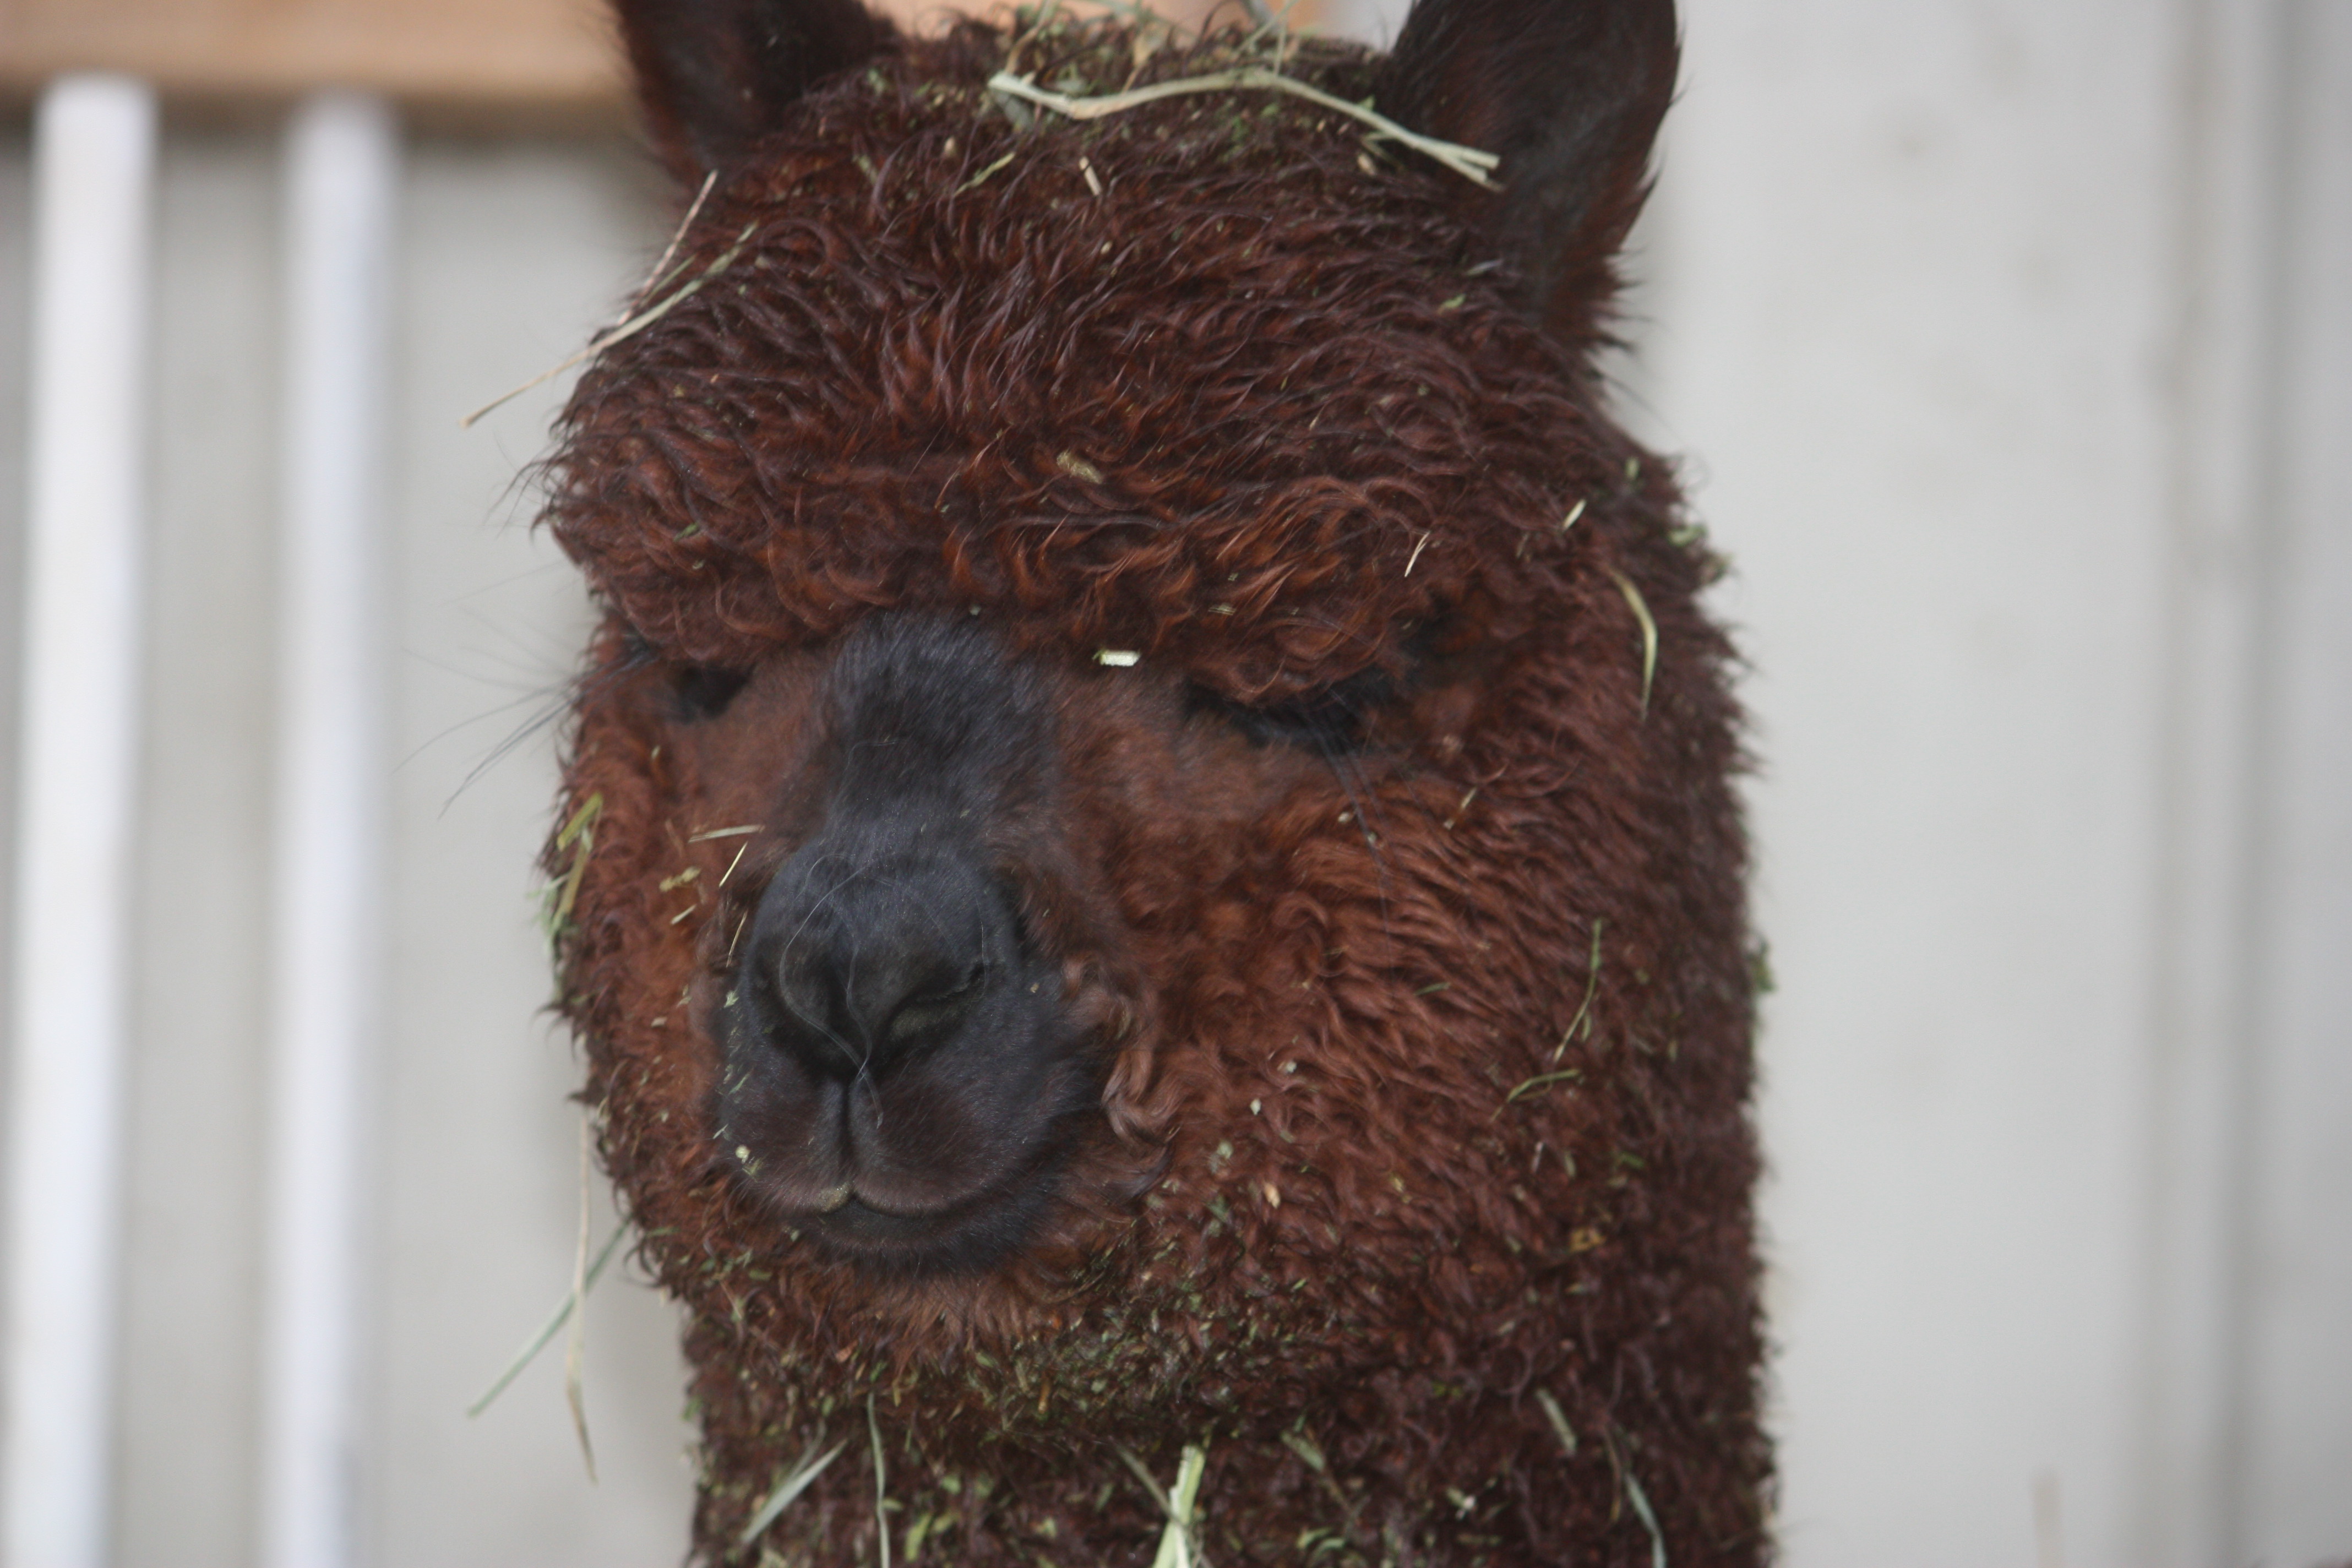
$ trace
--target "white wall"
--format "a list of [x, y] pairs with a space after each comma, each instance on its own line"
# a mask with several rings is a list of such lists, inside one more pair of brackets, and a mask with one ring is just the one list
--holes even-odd
[[[1780, 976], [1763, 1036], [1782, 1539], [1794, 1566], [2292, 1568], [2352, 1551], [2352, 0], [1685, 3], [1688, 65], [1640, 257], [1631, 402], [1655, 440], [1685, 455], [1697, 505], [1737, 568], [1718, 599], [1753, 664], [1759, 921]], [[616, 147], [429, 140], [415, 149], [406, 201], [395, 465], [400, 642], [394, 1037], [383, 1075], [371, 1540], [383, 1564], [667, 1562], [684, 1535], [678, 1371], [665, 1312], [642, 1289], [601, 1289], [592, 1314], [588, 1391], [604, 1486], [582, 1479], [551, 1356], [475, 1424], [461, 1410], [565, 1288], [577, 1204], [572, 1052], [541, 1017], [546, 973], [528, 901], [551, 778], [543, 738], [465, 780], [562, 682], [583, 625], [577, 587], [503, 487], [541, 447], [551, 388], [461, 434], [455, 416], [576, 347], [660, 242], [656, 203]], [[248, 1558], [260, 1028], [277, 220], [274, 141], [181, 131], [163, 165], [156, 615], [121, 1485], [123, 1562], [224, 1565]], [[24, 156], [21, 125], [0, 136], [0, 568], [13, 561], [21, 504]]]
[[1661, 181], [1642, 379], [1670, 444], [1696, 454], [1699, 505], [1740, 567], [1722, 605], [1745, 627], [1764, 770], [1751, 795], [1763, 861], [1756, 908], [1784, 985], [1767, 1011], [1765, 1127], [1787, 1550], [1795, 1563], [2296, 1563], [2352, 1552], [2352, 1173], [2339, 1129], [2352, 1120], [2352, 795], [2343, 788], [2352, 446], [2352, 5], [1727, 5], [1688, 7], [1688, 68]]

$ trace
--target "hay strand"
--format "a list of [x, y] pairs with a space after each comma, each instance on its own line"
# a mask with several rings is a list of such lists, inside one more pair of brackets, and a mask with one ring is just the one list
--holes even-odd
[[771, 1492], [737, 1538], [738, 1546], [748, 1546], [765, 1531], [782, 1514], [849, 1446], [845, 1439], [818, 1457], [821, 1437], [813, 1441], [798, 1461], [781, 1476]]
[[589, 1267], [578, 1290], [568, 1291], [541, 1327], [528, 1341], [488, 1390], [467, 1408], [468, 1418], [478, 1417], [489, 1406], [567, 1324], [579, 1306], [586, 1289], [593, 1288], [616, 1252], [627, 1228], [625, 1223], [615, 1227]]
[[1638, 622], [1642, 637], [1642, 668], [1641, 714], [1645, 719], [1650, 701], [1659, 643], [1658, 628], [1643, 597], [1631, 580], [1614, 567], [1609, 567], [1608, 572]]
[[866, 1414], [875, 1478], [876, 1516], [880, 1568], [890, 1568], [891, 1558], [888, 1525], [887, 1515], [887, 1479], [884, 1452], [877, 1415], [875, 1395], [869, 1393], [866, 1403]]
[[1151, 1474], [1141, 1459], [1127, 1447], [1119, 1447], [1116, 1450], [1121, 1459], [1145, 1488], [1156, 1505], [1164, 1514], [1172, 1514], [1172, 1506], [1168, 1493]]
[[1538, 1092], [1557, 1083], [1580, 1080], [1583, 1075], [1581, 1069], [1569, 1068], [1538, 1075], [1524, 1080], [1508, 1092], [1502, 1106], [1497, 1108], [1495, 1116], [1499, 1117], [1502, 1110], [1528, 1096]]
[[984, 167], [958, 187], [958, 194], [962, 194], [976, 188], [1013, 162], [1018, 153], [1008, 153]]
[[596, 1466], [584, 1408], [584, 1310], [589, 1257], [591, 1172], [591, 1134], [588, 1116], [583, 1111], [580, 1131], [580, 1166], [581, 1203], [565, 1358], [565, 1395], [591, 1486], [597, 1484]]
[[716, 183], [718, 172], [715, 168], [707, 174], [703, 182], [672, 234], [663, 252], [647, 275], [647, 280], [631, 301], [634, 308], [671, 280], [670, 266], [681, 246], [685, 236], [700, 212]]
[[1596, 918], [1593, 924], [1586, 989], [1578, 1011], [1551, 1054], [1550, 1061], [1557, 1062], [1582, 1026], [1588, 1040], [1591, 1033], [1591, 1013], [1596, 996], [1601, 953], [1601, 940], [1606, 922], [1605, 918]]
[[[1159, 1496], [1168, 1515], [1152, 1568], [1194, 1568], [1199, 1560], [1193, 1543], [1196, 1502], [1205, 1467], [1206, 1448], [1188, 1443], [1181, 1450], [1178, 1476], [1172, 1494], [1161, 1494], [1155, 1484], [1151, 1489]], [[1123, 1455], [1140, 1471], [1140, 1465], [1122, 1450]]]
[[593, 826], [604, 807], [604, 796], [599, 791], [589, 795], [558, 834], [554, 847], [558, 854], [570, 849], [572, 860], [561, 883], [551, 888], [542, 905], [541, 926], [551, 949], [559, 942], [569, 925], [593, 846]]
[[1091, 121], [1172, 97], [1223, 91], [1268, 90], [1290, 94], [1369, 126], [1378, 135], [1413, 149], [1484, 188], [1499, 188], [1490, 173], [1499, 164], [1499, 155], [1417, 133], [1369, 108], [1350, 102], [1263, 67], [1246, 66], [1202, 76], [1180, 79], [1106, 95], [1073, 97], [1036, 87], [1030, 79], [999, 70], [987, 84], [993, 92], [1026, 101], [1076, 121]]
[[592, 339], [586, 346], [545, 371], [482, 405], [460, 420], [460, 428], [468, 428], [496, 409], [657, 322], [739, 258], [756, 225], [746, 225], [734, 244], [695, 277], [656, 304], [631, 316], [622, 323]]
[[1651, 1568], [1668, 1568], [1668, 1561], [1661, 1528], [1646, 1494], [1629, 1466], [1621, 1471], [1628, 1500], [1635, 1514], [1649, 1534], [1651, 1541]]
[[1547, 1390], [1538, 1388], [1535, 1392], [1535, 1396], [1559, 1437], [1567, 1457], [1575, 1458], [1579, 1447], [1577, 1437], [1556, 1398]]

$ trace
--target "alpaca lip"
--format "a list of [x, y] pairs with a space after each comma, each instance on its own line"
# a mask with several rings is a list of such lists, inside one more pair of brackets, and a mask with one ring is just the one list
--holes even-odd
[[872, 1205], [844, 1188], [840, 1201], [813, 1215], [813, 1229], [842, 1252], [860, 1261], [915, 1271], [967, 1269], [983, 1263], [993, 1251], [989, 1217], [997, 1205], [990, 1197], [940, 1211], [899, 1213]]
[[836, 1201], [829, 1201], [820, 1211], [820, 1216], [833, 1225], [856, 1232], [877, 1235], [931, 1231], [945, 1224], [950, 1224], [961, 1213], [961, 1209], [901, 1212], [880, 1207], [843, 1189]]

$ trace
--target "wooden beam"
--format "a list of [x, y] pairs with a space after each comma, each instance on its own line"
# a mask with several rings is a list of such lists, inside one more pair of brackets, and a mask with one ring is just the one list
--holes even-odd
[[120, 70], [143, 78], [170, 96], [212, 99], [281, 99], [325, 85], [354, 87], [427, 103], [484, 104], [570, 110], [619, 106], [622, 92], [608, 24], [593, 0], [0, 0], [0, 90], [26, 96], [59, 72], [95, 69]]
[[[52, 77], [74, 70], [116, 70], [141, 77], [171, 99], [227, 101], [288, 99], [324, 85], [386, 93], [414, 106], [618, 115], [626, 109], [616, 48], [604, 0], [0, 0], [0, 97], [25, 101]], [[987, 10], [987, 0], [882, 0], [877, 7], [919, 30], [934, 29], [950, 10]], [[1174, 0], [1159, 7], [1166, 14], [1190, 22], [1208, 8], [1209, 0]]]

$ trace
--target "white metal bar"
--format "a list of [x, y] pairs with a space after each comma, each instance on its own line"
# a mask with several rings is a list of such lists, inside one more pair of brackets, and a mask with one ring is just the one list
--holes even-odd
[[78, 76], [57, 80], [41, 98], [35, 122], [35, 251], [25, 657], [14, 944], [13, 1079], [9, 1090], [9, 1301], [0, 1548], [11, 1568], [99, 1568], [106, 1548], [121, 1201], [122, 1108], [130, 988], [130, 879], [136, 792], [150, 239], [156, 115], [151, 90], [123, 77]]
[[2253, 808], [2251, 918], [2243, 936], [2254, 981], [2250, 1031], [2261, 1048], [2251, 1077], [2250, 1143], [2237, 1262], [2245, 1282], [2240, 1524], [2227, 1560], [2285, 1564], [2342, 1559], [2352, 1534], [2352, 1228], [2343, 1212], [2352, 1171], [2352, 7], [2335, 0], [2293, 0], [2280, 5], [2280, 245], [2272, 298], [2276, 381], [2265, 463], [2273, 543], [2263, 605], [2268, 645], [2259, 680], [2263, 774]]
[[2151, 957], [2139, 1182], [2143, 1279], [2130, 1424], [2127, 1561], [2164, 1568], [2242, 1561], [2245, 1284], [2238, 1251], [2253, 1131], [2251, 1068], [2262, 1044], [2252, 1028], [2257, 981], [2247, 940], [2257, 915], [2252, 828], [2264, 766], [2261, 694], [2266, 640], [2263, 580], [2275, 548], [2266, 519], [2277, 346], [2272, 316], [2280, 237], [2276, 170], [2283, 148], [2282, 7], [2200, 0], [2179, 9], [2175, 110], [2177, 180], [2170, 231], [2172, 331], [2161, 643], [2156, 670], [2163, 719], [2150, 912]]
[[353, 1560], [359, 1439], [354, 1351], [362, 1313], [360, 1263], [366, 1127], [362, 1107], [379, 1003], [386, 700], [378, 531], [394, 206], [400, 171], [399, 132], [393, 110], [373, 96], [335, 91], [311, 97], [294, 112], [287, 141], [289, 329], [283, 457], [281, 689], [273, 954], [273, 1114], [262, 1520], [265, 1568], [336, 1568]]

